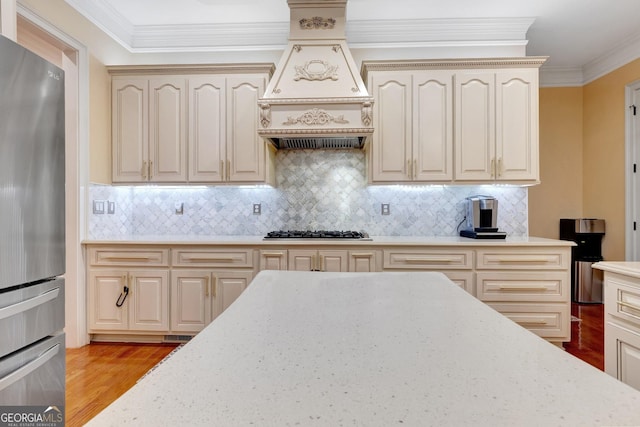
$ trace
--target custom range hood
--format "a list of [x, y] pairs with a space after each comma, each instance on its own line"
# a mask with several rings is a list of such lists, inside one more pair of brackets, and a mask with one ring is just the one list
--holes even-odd
[[259, 115], [258, 133], [273, 143], [276, 148], [361, 148], [372, 133], [373, 98], [369, 95], [346, 44], [345, 30], [346, 18], [346, 0], [288, 0], [290, 11], [290, 26], [289, 43], [262, 98], [258, 99]]

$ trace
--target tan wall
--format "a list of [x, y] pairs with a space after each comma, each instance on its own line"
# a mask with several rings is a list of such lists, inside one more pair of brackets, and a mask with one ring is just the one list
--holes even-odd
[[111, 114], [110, 107], [111, 103], [110, 84], [110, 77], [105, 66], [95, 56], [90, 56], [90, 94], [89, 98], [91, 143], [90, 150], [90, 179], [91, 183], [111, 184]]
[[544, 88], [540, 90], [540, 168], [541, 184], [529, 189], [529, 234], [538, 237], [559, 238], [559, 219], [581, 217], [583, 201], [582, 182], [582, 164], [583, 152], [582, 148], [583, 106], [582, 88]]
[[584, 216], [602, 218], [606, 221], [606, 234], [603, 240], [603, 257], [608, 260], [625, 260], [625, 119], [626, 115], [625, 96], [625, 87], [630, 83], [640, 78], [640, 60], [636, 60], [584, 86], [584, 139], [583, 146], [584, 154], [583, 187], [584, 199], [583, 208]]

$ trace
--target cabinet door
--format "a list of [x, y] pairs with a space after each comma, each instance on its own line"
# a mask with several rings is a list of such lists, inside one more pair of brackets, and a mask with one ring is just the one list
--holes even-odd
[[298, 271], [310, 271], [319, 269], [317, 262], [317, 250], [293, 249], [288, 249], [288, 266], [289, 270]]
[[227, 180], [231, 182], [259, 182], [265, 180], [265, 158], [266, 142], [258, 134], [258, 98], [264, 94], [266, 80], [265, 76], [246, 76], [244, 77], [228, 77], [226, 89], [227, 95], [226, 121], [227, 127], [227, 144], [226, 149], [227, 163], [226, 168]]
[[620, 325], [608, 318], [605, 324], [605, 371], [610, 375], [640, 391], [640, 334], [625, 327]]
[[157, 331], [169, 331], [169, 274], [168, 270], [137, 270], [129, 273], [130, 292], [129, 296], [130, 312], [130, 320], [129, 329], [134, 330]]
[[414, 181], [452, 181], [453, 175], [453, 71], [431, 71], [413, 74], [413, 177]]
[[253, 278], [253, 272], [225, 271], [216, 271], [212, 274], [215, 279], [215, 291], [214, 295], [215, 299], [213, 311], [213, 320], [233, 303], [247, 287]]
[[225, 79], [221, 76], [192, 76], [188, 80], [189, 132], [189, 169], [188, 178], [190, 182], [219, 182], [224, 180], [225, 142], [226, 136], [225, 109]]
[[148, 79], [131, 77], [125, 78], [114, 78], [112, 80], [112, 182], [145, 182], [148, 178]]
[[455, 74], [454, 92], [455, 96], [454, 105], [454, 120], [455, 124], [454, 145], [455, 160], [454, 175], [455, 180], [487, 181], [494, 180], [495, 160], [495, 73], [487, 71], [460, 71]]
[[370, 167], [369, 178], [371, 182], [382, 182], [411, 181], [413, 167], [411, 122], [412, 118], [412, 79], [411, 74], [394, 72], [393, 73], [379, 72], [371, 75], [369, 87], [372, 95], [375, 99], [374, 108], [374, 131], [371, 144]]
[[123, 294], [125, 286], [128, 286], [128, 274], [126, 270], [115, 270], [100, 269], [89, 271], [89, 290], [88, 295], [89, 303], [88, 307], [89, 327], [90, 331], [95, 330], [128, 330], [128, 308], [130, 301], [130, 295], [121, 307], [117, 307], [116, 303]]
[[149, 180], [156, 182], [185, 182], [187, 178], [186, 137], [187, 132], [186, 99], [186, 79], [182, 77], [168, 77], [154, 77], [149, 80], [150, 107], [149, 122]]
[[373, 272], [382, 271], [379, 265], [380, 255], [379, 251], [367, 250], [365, 251], [349, 251], [349, 257], [348, 266], [350, 272]]
[[287, 250], [260, 250], [260, 270], [287, 270]]
[[321, 271], [334, 272], [344, 272], [348, 271], [348, 252], [341, 250], [318, 250], [318, 256], [319, 264], [317, 268]]
[[207, 270], [176, 270], [174, 269], [171, 274], [171, 330], [178, 332], [199, 332], [208, 324], [212, 316], [212, 285], [211, 272]]
[[538, 160], [539, 156], [538, 127], [538, 69], [526, 69], [524, 70], [505, 70], [496, 72], [496, 178], [500, 180], [539, 180]]

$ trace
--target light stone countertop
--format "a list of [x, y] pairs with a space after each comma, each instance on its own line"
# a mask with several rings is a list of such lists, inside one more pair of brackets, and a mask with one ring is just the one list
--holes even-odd
[[429, 236], [372, 236], [371, 240], [349, 239], [270, 239], [266, 240], [261, 236], [214, 236], [192, 235], [129, 235], [105, 239], [88, 239], [83, 241], [84, 245], [103, 244], [141, 244], [194, 245], [253, 245], [276, 246], [316, 245], [320, 246], [327, 245], [343, 245], [347, 246], [360, 245], [380, 246], [391, 245], [402, 245], [413, 246], [417, 245], [440, 246], [448, 246], [452, 245], [469, 247], [494, 245], [499, 246], [519, 246], [523, 245], [540, 246], [574, 246], [574, 242], [568, 241], [534, 237], [508, 237], [504, 239], [473, 239], [456, 236], [443, 237]]
[[245, 292], [217, 319], [90, 422], [88, 426], [241, 426], [339, 426], [343, 425], [374, 426], [567, 426], [640, 425], [640, 393], [522, 328], [457, 287], [440, 273], [334, 273], [261, 271]]
[[616, 273], [636, 278], [640, 278], [640, 262], [608, 261], [602, 261], [592, 264], [592, 268], [599, 269], [605, 271]]

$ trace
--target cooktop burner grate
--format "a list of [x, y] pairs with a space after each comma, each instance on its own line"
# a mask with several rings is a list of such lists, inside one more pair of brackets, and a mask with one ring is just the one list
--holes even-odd
[[366, 239], [369, 237], [367, 233], [355, 231], [319, 230], [280, 230], [268, 232], [264, 239], [311, 239], [315, 238], [328, 239]]

